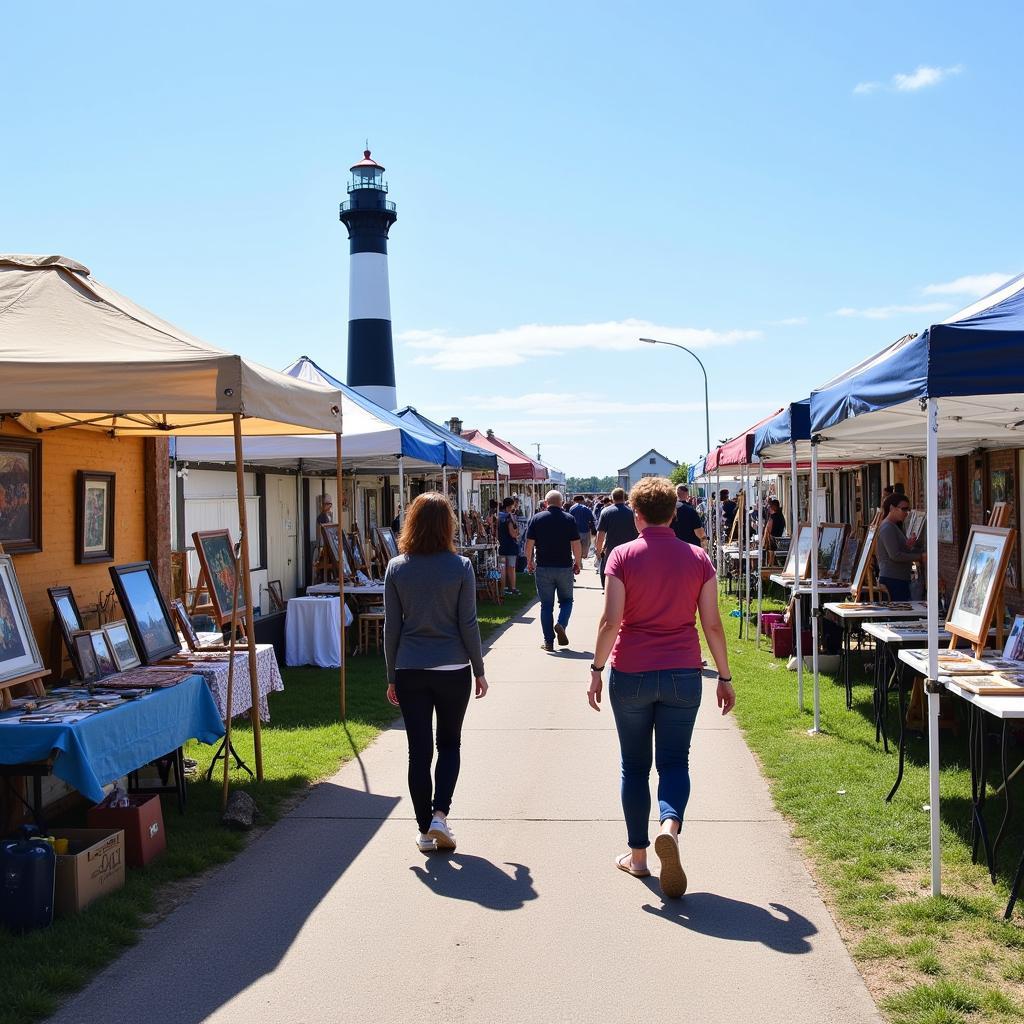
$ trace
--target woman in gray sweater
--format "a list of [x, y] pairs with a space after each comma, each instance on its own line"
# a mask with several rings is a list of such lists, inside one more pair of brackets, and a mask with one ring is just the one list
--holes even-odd
[[[476, 582], [471, 562], [455, 553], [454, 541], [456, 522], [450, 503], [442, 493], [422, 493], [409, 506], [399, 542], [401, 554], [389, 562], [385, 575], [385, 655], [389, 701], [402, 710], [409, 748], [408, 784], [419, 831], [416, 843], [422, 852], [437, 849], [455, 850], [456, 844], [447, 819], [460, 768], [461, 728], [475, 679], [475, 694], [478, 699], [487, 693], [476, 608]], [[434, 751], [433, 721], [436, 712], [437, 761], [433, 781], [430, 774]]]
[[907, 538], [903, 531], [903, 524], [910, 510], [910, 503], [905, 494], [895, 493], [886, 497], [883, 503], [882, 510], [885, 517], [880, 524], [875, 552], [879, 567], [879, 582], [888, 588], [891, 601], [903, 602], [911, 600], [911, 566], [923, 560], [923, 550], [916, 537]]

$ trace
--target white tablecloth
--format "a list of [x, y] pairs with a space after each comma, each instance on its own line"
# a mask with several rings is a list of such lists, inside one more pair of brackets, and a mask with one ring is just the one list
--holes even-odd
[[[271, 692], [283, 691], [284, 686], [272, 644], [257, 644], [257, 679], [261, 721], [270, 721], [270, 716], [267, 695]], [[223, 661], [195, 661], [192, 671], [205, 677], [222, 719], [226, 717], [228, 662], [226, 657]], [[235, 667], [232, 691], [232, 718], [251, 711], [252, 700], [247, 651], [243, 649], [235, 654]]]
[[[340, 640], [340, 598], [304, 597], [291, 599], [287, 602], [286, 623], [286, 662], [289, 666], [314, 665], [321, 667], [338, 667], [341, 663]], [[352, 612], [345, 606], [346, 627], [352, 623]]]

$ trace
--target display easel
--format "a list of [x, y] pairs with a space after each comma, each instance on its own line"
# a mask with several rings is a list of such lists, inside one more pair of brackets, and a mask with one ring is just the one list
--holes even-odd
[[737, 496], [736, 508], [736, 512], [732, 521], [726, 543], [733, 543], [734, 539], [738, 535], [739, 524], [742, 522], [746, 512], [745, 505], [745, 490], [740, 490]]
[[[999, 582], [994, 607], [994, 614], [996, 633], [996, 649], [1002, 651], [1004, 644], [1004, 632], [1005, 608], [1004, 595], [1005, 575]], [[1006, 527], [1009, 520], [1009, 507], [1006, 501], [994, 503], [988, 519], [987, 525], [993, 527]]]
[[874, 568], [875, 551], [877, 544], [878, 532], [882, 517], [881, 508], [874, 515], [865, 536], [866, 551], [862, 550], [858, 559], [858, 566], [864, 564], [864, 570], [859, 580], [855, 571], [855, 577], [851, 584], [851, 601], [859, 602], [866, 584], [868, 595], [868, 601], [874, 603], [881, 592], [877, 583]]

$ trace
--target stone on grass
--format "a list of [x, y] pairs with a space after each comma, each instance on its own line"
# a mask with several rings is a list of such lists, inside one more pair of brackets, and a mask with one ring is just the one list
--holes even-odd
[[248, 830], [252, 828], [255, 820], [259, 815], [259, 810], [253, 799], [243, 791], [234, 791], [229, 797], [226, 809], [222, 817], [222, 824], [230, 828], [241, 830]]

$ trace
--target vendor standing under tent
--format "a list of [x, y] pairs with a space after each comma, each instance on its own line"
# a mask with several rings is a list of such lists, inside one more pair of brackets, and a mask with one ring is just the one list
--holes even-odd
[[924, 560], [923, 550], [914, 535], [908, 538], [904, 534], [904, 523], [910, 511], [910, 502], [904, 494], [894, 492], [885, 499], [882, 507], [884, 518], [879, 528], [876, 555], [879, 566], [879, 583], [887, 588], [891, 600], [900, 602], [911, 600], [911, 569], [913, 564]]

